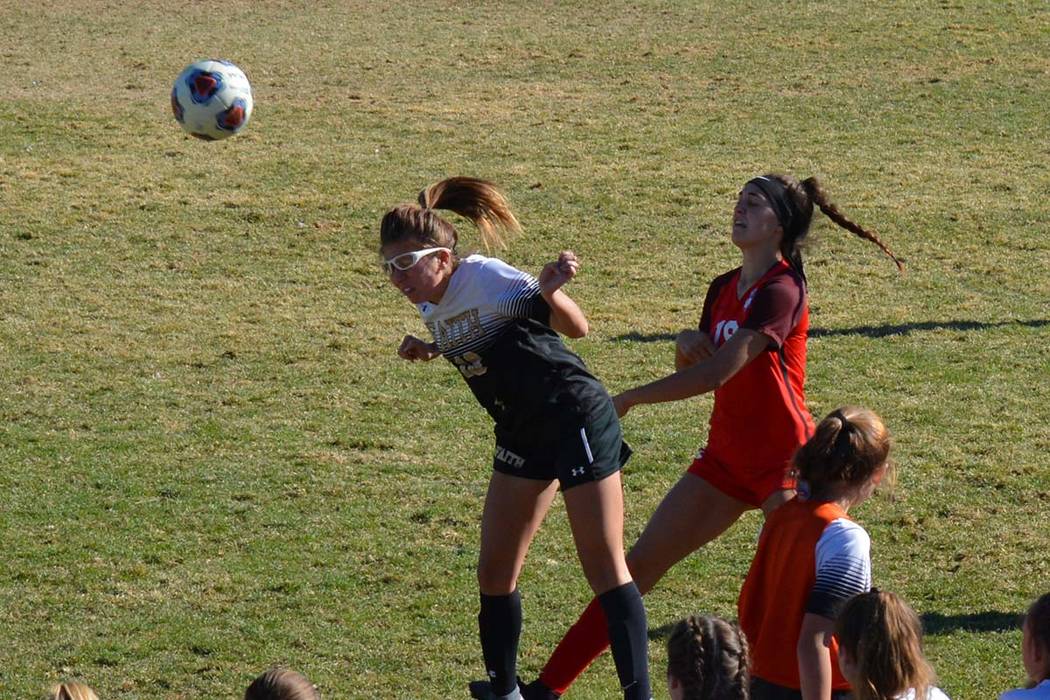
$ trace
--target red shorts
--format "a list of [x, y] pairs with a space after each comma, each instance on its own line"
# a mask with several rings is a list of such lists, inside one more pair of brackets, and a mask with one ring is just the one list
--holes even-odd
[[797, 481], [791, 461], [771, 467], [758, 469], [733, 466], [712, 456], [708, 450], [701, 450], [687, 471], [691, 474], [702, 478], [723, 493], [759, 509], [770, 495], [777, 491], [797, 488]]

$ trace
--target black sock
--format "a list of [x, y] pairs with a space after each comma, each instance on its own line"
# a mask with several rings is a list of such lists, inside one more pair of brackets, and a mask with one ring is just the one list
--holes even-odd
[[480, 595], [481, 604], [478, 620], [481, 644], [487, 672], [490, 680], [493, 693], [497, 696], [508, 695], [516, 686], [516, 660], [522, 623], [521, 601], [519, 592], [516, 590], [507, 595], [498, 596]]
[[624, 700], [651, 700], [651, 690], [648, 672], [647, 645], [647, 618], [641, 595], [635, 583], [631, 581], [599, 595], [598, 600], [607, 618], [611, 649], [621, 686], [624, 690]]

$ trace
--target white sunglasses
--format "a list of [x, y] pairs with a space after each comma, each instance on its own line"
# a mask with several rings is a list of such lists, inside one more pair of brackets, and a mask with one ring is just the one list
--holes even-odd
[[418, 264], [421, 259], [436, 252], [442, 251], [453, 252], [448, 247], [432, 247], [415, 251], [404, 253], [382, 261], [381, 265], [385, 272], [389, 275], [393, 274], [394, 269], [402, 271], [406, 271]]

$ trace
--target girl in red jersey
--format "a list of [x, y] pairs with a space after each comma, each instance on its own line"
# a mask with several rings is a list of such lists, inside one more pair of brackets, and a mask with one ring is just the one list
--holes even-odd
[[[795, 495], [790, 461], [793, 453], [812, 434], [813, 424], [805, 405], [804, 385], [808, 320], [807, 292], [801, 250], [811, 224], [814, 204], [839, 226], [878, 245], [900, 268], [901, 264], [875, 235], [842, 216], [814, 177], [800, 182], [786, 175], [767, 175], [751, 179], [742, 189], [733, 212], [731, 241], [742, 251], [742, 266], [715, 278], [708, 290], [698, 328], [680, 332], [676, 346], [676, 373], [613, 398], [621, 417], [636, 405], [678, 400], [713, 391], [715, 397], [707, 444], [660, 505], [626, 559], [635, 581], [643, 594], [652, 588], [670, 567], [725, 531], [747, 510], [761, 508], [766, 514]], [[527, 700], [557, 698], [608, 645], [601, 608], [594, 601], [566, 634], [536, 681], [526, 687]]]
[[847, 697], [850, 687], [837, 662], [837, 642], [833, 636], [836, 615], [851, 598], [871, 588], [870, 541], [866, 532], [846, 515], [849, 509], [867, 500], [889, 470], [890, 436], [881, 419], [870, 410], [845, 406], [830, 413], [816, 429], [813, 437], [797, 451], [793, 462], [810, 495], [807, 499], [794, 498], [767, 515], [753, 560], [737, 601], [740, 625], [749, 640], [752, 666], [751, 700], [836, 700]]

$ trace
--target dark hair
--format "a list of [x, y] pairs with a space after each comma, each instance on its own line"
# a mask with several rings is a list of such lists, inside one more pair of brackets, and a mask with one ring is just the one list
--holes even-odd
[[721, 618], [708, 616], [690, 616], [677, 623], [673, 629], [667, 643], [668, 673], [683, 685], [686, 700], [747, 700], [749, 696], [749, 673], [748, 646], [744, 634], [736, 624], [727, 622]]
[[909, 689], [915, 689], [915, 698], [926, 698], [928, 689], [935, 681], [934, 672], [923, 654], [921, 623], [917, 614], [903, 599], [893, 593], [874, 590], [857, 595], [846, 603], [835, 621], [835, 635], [839, 642], [839, 654], [845, 652], [855, 665], [857, 677], [850, 680], [855, 700], [893, 700], [900, 697]]
[[469, 177], [452, 177], [428, 186], [419, 193], [418, 204], [404, 204], [396, 206], [383, 216], [380, 227], [380, 246], [409, 238], [424, 244], [450, 248], [454, 253], [458, 242], [458, 233], [452, 224], [435, 213], [436, 209], [449, 210], [470, 220], [478, 227], [487, 250], [504, 245], [505, 235], [520, 232], [520, 226], [506, 199], [492, 182]]
[[[814, 204], [837, 225], [875, 244], [894, 261], [898, 268], [903, 270], [903, 264], [875, 234], [846, 218], [830, 200], [820, 181], [814, 176], [801, 181], [789, 175], [773, 173], [752, 180], [767, 196], [774, 208], [783, 231], [780, 250], [784, 259], [805, 279], [802, 257], [802, 249], [811, 225]], [[765, 186], [771, 180], [779, 184], [780, 188]], [[783, 196], [787, 201], [778, 202]]]
[[833, 411], [819, 423], [812, 437], [798, 449], [792, 459], [800, 477], [808, 483], [811, 493], [815, 495], [824, 491], [826, 487], [835, 484], [859, 485], [865, 483], [887, 460], [891, 444], [889, 432], [879, 416], [870, 410], [854, 406], [845, 406]]
[[303, 675], [287, 668], [272, 668], [258, 677], [250, 684], [245, 693], [244, 700], [320, 700], [320, 695], [315, 686]]
[[[1028, 627], [1029, 633], [1034, 643], [1046, 653], [1050, 655], [1050, 593], [1046, 593], [1036, 600], [1029, 608], [1025, 618], [1025, 623]], [[1032, 679], [1038, 682], [1046, 679]]]

